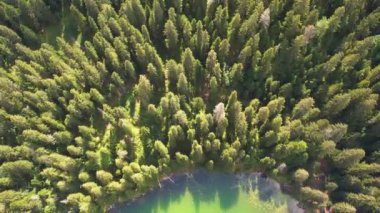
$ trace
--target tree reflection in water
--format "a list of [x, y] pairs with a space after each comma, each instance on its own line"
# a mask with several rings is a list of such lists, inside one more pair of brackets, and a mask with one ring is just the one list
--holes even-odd
[[140, 213], [175, 213], [179, 212], [184, 213], [219, 212], [263, 213], [270, 212], [301, 212], [295, 205], [296, 201], [281, 192], [279, 184], [272, 180], [257, 173], [245, 174], [247, 173], [231, 174], [227, 174], [215, 172], [209, 172], [205, 170], [198, 170], [190, 174], [177, 175], [172, 178], [174, 182], [164, 181], [160, 184], [163, 186], [140, 198], [135, 201], [111, 210], [111, 212]]

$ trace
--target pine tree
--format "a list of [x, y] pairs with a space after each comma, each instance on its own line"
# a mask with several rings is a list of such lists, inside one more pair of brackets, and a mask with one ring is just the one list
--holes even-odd
[[136, 86], [136, 90], [137, 94], [138, 97], [141, 102], [142, 107], [147, 107], [150, 102], [151, 97], [153, 89], [153, 88], [150, 82], [144, 75], [140, 75], [139, 82]]
[[151, 34], [155, 40], [158, 40], [159, 39], [164, 26], [164, 12], [162, 7], [162, 3], [158, 0], [154, 0], [153, 2], [152, 9], [150, 12], [148, 21], [149, 25], [148, 24]]
[[136, 27], [140, 27], [146, 23], [146, 19], [145, 12], [141, 3], [140, 0], [132, 0], [124, 3], [123, 2], [122, 9], [125, 13], [127, 16], [129, 21]]
[[178, 35], [176, 27], [171, 20], [168, 20], [165, 24], [164, 32], [165, 38], [165, 44], [169, 52], [171, 52], [174, 56], [174, 54], [178, 49]]

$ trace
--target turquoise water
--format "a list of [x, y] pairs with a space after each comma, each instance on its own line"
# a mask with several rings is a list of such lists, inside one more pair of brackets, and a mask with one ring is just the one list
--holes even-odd
[[269, 213], [282, 213], [288, 212], [297, 213], [303, 211], [296, 206], [297, 202], [289, 196], [282, 193], [277, 183], [269, 178], [262, 178], [259, 174], [243, 175], [224, 174], [220, 173], [202, 171], [198, 171], [189, 175], [182, 175], [172, 178], [175, 183], [168, 181], [162, 182], [162, 187], [148, 193], [144, 196], [130, 203], [115, 208], [110, 212], [121, 213]]

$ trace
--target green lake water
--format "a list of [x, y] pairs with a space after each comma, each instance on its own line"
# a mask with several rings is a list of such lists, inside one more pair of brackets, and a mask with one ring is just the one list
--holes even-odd
[[268, 178], [262, 178], [259, 174], [241, 175], [226, 174], [213, 172], [198, 171], [190, 175], [182, 175], [172, 178], [175, 183], [168, 181], [162, 182], [162, 188], [157, 189], [147, 193], [146, 195], [132, 202], [113, 208], [110, 213], [281, 213], [286, 212], [297, 213], [303, 211], [297, 207], [297, 202], [289, 196], [282, 193], [278, 184], [274, 181]]

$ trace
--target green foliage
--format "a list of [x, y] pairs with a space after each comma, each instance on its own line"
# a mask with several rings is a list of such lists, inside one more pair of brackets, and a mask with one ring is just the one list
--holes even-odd
[[275, 157], [281, 160], [286, 162], [288, 166], [300, 166], [306, 163], [306, 162], [308, 158], [308, 153], [307, 151], [308, 147], [305, 141], [292, 141], [287, 144], [280, 144], [276, 146], [275, 151]]
[[136, 86], [136, 90], [137, 94], [138, 97], [141, 102], [142, 106], [146, 107], [149, 104], [152, 93], [153, 88], [150, 82], [144, 75], [140, 75], [139, 82]]
[[1, 165], [0, 169], [0, 173], [4, 176], [7, 176], [11, 178], [15, 183], [20, 182], [17, 184], [24, 184], [28, 182], [33, 175], [33, 163], [29, 161], [25, 160], [18, 160], [11, 162], [7, 162]]
[[356, 213], [356, 208], [349, 204], [347, 203], [341, 202], [339, 203], [335, 203], [332, 207], [333, 211], [337, 213]]
[[309, 187], [302, 187], [300, 191], [300, 196], [302, 201], [304, 201], [309, 205], [310, 205], [315, 208], [321, 208], [326, 206], [327, 204], [328, 199], [328, 195], [316, 189], [313, 189]]
[[334, 212], [379, 212], [379, 142], [380, 118], [378, 101], [380, 89], [379, 42], [379, 5], [377, 1], [287, 1], [239, 0], [217, 1], [194, 0], [190, 1], [139, 0], [121, 1], [91, 0], [57, 1], [47, 0], [13, 1], [7, 0], [0, 3], [0, 211], [11, 212], [102, 212], [117, 201], [128, 199], [157, 185], [160, 178], [178, 170], [188, 170], [200, 167], [229, 171], [258, 169], [286, 183], [296, 184], [294, 193], [305, 207], [312, 209], [325, 208], [330, 202]]
[[112, 181], [113, 179], [113, 178], [112, 174], [103, 170], [98, 170], [96, 173], [96, 177], [100, 182], [101, 184], [106, 185]]
[[303, 169], [297, 169], [295, 173], [294, 174], [294, 179], [298, 184], [302, 184], [303, 182], [309, 178], [309, 172], [308, 174], [307, 170]]
[[168, 51], [173, 52], [177, 50], [178, 49], [177, 44], [178, 46], [178, 34], [175, 26], [171, 20], [168, 20], [165, 25], [164, 29], [165, 41], [166, 46], [168, 49]]
[[360, 149], [347, 149], [338, 153], [337, 155], [333, 156], [333, 160], [335, 164], [338, 168], [349, 168], [360, 162], [360, 161], [365, 155], [365, 154], [364, 150]]
[[353, 205], [354, 207], [358, 209], [358, 211], [369, 212], [373, 210], [374, 209], [378, 208], [378, 203], [376, 202], [376, 198], [370, 195], [363, 194], [359, 193], [359, 194], [352, 193], [348, 193], [347, 196], [347, 201]]

